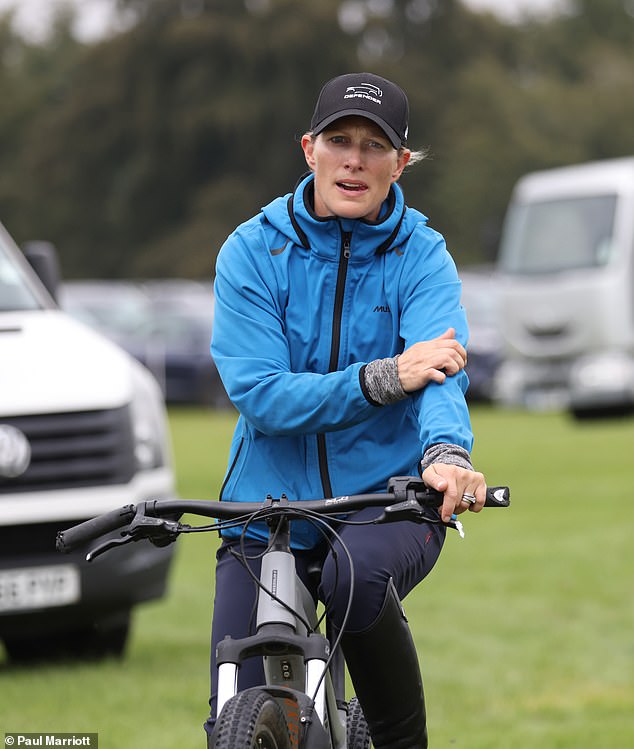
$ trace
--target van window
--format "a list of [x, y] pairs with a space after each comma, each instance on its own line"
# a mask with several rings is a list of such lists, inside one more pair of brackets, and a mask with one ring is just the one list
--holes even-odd
[[612, 259], [614, 220], [617, 199], [617, 195], [597, 195], [527, 203], [516, 202], [511, 205], [502, 238], [500, 264], [504, 271], [517, 274], [542, 274], [573, 269], [591, 268], [607, 264]]
[[30, 286], [25, 274], [6, 245], [0, 226], [0, 312], [17, 311], [39, 309], [41, 305]]

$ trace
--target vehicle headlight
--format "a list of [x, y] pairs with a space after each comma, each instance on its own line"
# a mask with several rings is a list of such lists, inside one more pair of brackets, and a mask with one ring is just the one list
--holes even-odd
[[152, 376], [140, 365], [134, 362], [133, 371], [133, 388], [132, 411], [135, 459], [140, 470], [148, 470], [172, 463], [166, 414], [163, 397], [158, 385]]

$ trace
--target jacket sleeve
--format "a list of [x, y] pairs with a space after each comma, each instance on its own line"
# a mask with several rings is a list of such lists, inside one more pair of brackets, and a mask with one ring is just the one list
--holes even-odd
[[[457, 339], [466, 347], [468, 339], [468, 329], [466, 315], [461, 303], [461, 284], [454, 262], [446, 248], [444, 240], [441, 235], [426, 227], [417, 231], [410, 241], [416, 243], [416, 249], [402, 277], [400, 333], [406, 348], [419, 341], [430, 340], [439, 336], [452, 326], [455, 330]], [[445, 443], [457, 445], [470, 452], [474, 443], [465, 395], [468, 385], [467, 373], [462, 371], [455, 375], [447, 377], [443, 385], [433, 382], [413, 396], [413, 405], [416, 410], [420, 428], [421, 449], [423, 454], [432, 445]]]
[[228, 395], [241, 414], [259, 431], [268, 435], [283, 435], [315, 433], [339, 430], [364, 421], [376, 410], [364, 396], [359, 380], [362, 364], [352, 364], [343, 370], [325, 374], [292, 371], [283, 317], [284, 291], [272, 270], [265, 253], [258, 253], [241, 234], [234, 234], [226, 242], [218, 256], [214, 288], [215, 306], [211, 352]]

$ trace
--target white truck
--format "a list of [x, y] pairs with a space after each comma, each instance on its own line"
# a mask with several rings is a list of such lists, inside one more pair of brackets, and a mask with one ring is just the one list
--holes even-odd
[[[63, 313], [0, 223], [0, 638], [10, 659], [20, 660], [66, 653], [96, 656], [122, 653], [127, 640], [132, 609], [138, 602], [163, 596], [173, 551], [143, 542], [126, 546], [119, 554], [106, 555], [87, 565], [82, 552], [64, 558], [54, 550], [57, 531], [116, 507], [155, 498], [174, 497], [174, 482], [164, 402], [159, 387], [148, 371], [110, 341]], [[55, 257], [41, 257], [43, 269], [53, 278]]]
[[504, 360], [496, 379], [496, 398], [500, 403], [540, 407], [566, 407], [578, 418], [629, 413], [634, 406], [634, 156], [540, 171], [522, 177], [515, 187], [505, 221], [498, 262], [501, 324], [505, 347]]

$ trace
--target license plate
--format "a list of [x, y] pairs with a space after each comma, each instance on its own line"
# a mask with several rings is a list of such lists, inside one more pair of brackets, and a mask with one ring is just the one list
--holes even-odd
[[0, 571], [0, 612], [27, 610], [72, 604], [80, 599], [80, 575], [78, 569], [72, 565], [57, 565], [55, 566], [25, 568]]

